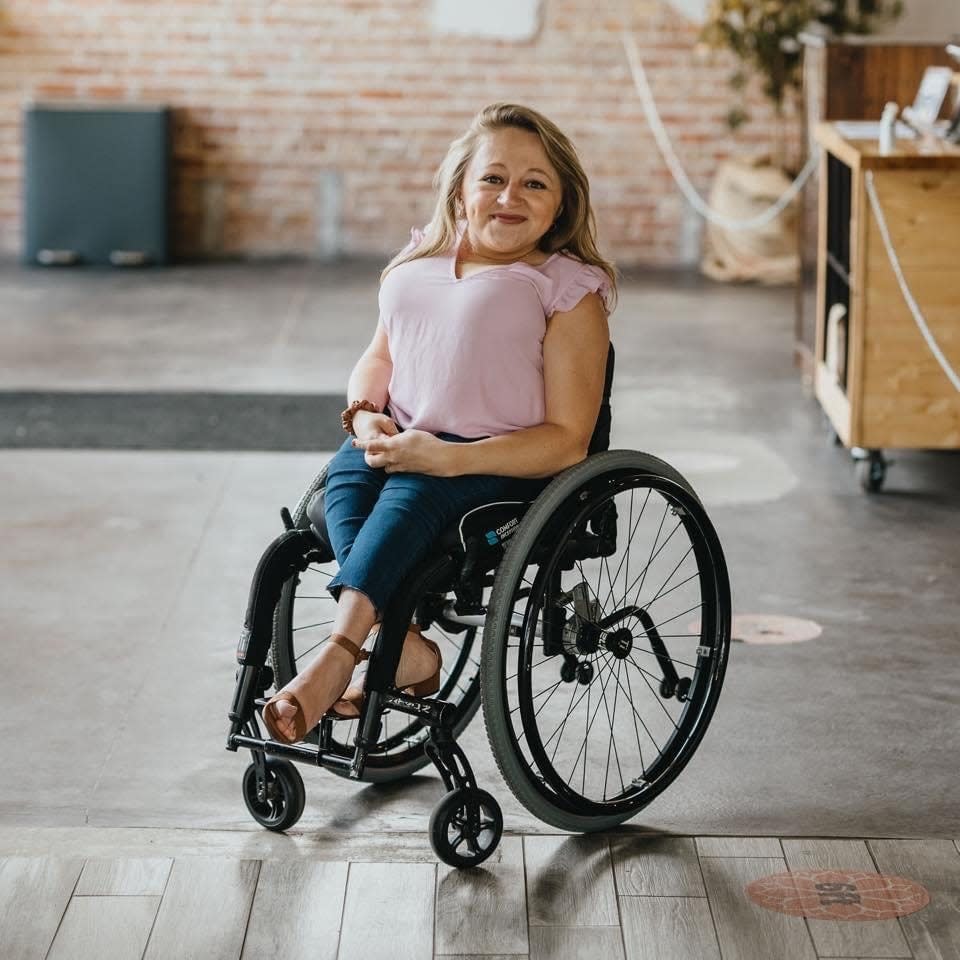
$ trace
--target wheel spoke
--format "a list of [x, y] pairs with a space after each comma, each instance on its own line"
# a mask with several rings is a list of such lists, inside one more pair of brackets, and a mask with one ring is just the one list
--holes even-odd
[[[592, 683], [600, 678], [600, 672], [613, 669], [608, 664], [604, 663], [601, 668], [601, 671], [596, 673], [590, 683], [586, 684], [587, 690], [581, 693], [580, 697], [572, 707], [568, 707], [568, 711], [564, 719], [560, 725], [543, 744], [545, 748], [559, 731], [561, 736], [557, 744], [559, 746], [560, 739], [562, 739], [562, 729], [566, 724], [566, 722], [586, 696], [589, 700], [590, 687]], [[576, 682], [574, 682], [571, 697], [571, 702], [576, 692]], [[556, 752], [555, 747], [554, 756]]]
[[653, 629], [659, 630], [659, 628], [663, 625], [686, 615], [703, 606], [702, 600], [701, 602], [668, 619], [654, 625]]
[[659, 598], [662, 594], [663, 589], [673, 576], [693, 549], [692, 544], [683, 555], [679, 561], [654, 596], [644, 607], [648, 607]]
[[676, 731], [680, 729], [663, 703], [662, 699], [652, 687], [643, 670], [633, 661], [632, 657], [628, 657], [635, 667], [640, 671], [641, 677], [647, 685], [653, 695], [653, 699], [661, 708]]
[[659, 593], [652, 598], [646, 605], [647, 608], [659, 599], [661, 599], [676, 590], [699, 577], [699, 572], [697, 572], [673, 587], [663, 593]]
[[[545, 688], [531, 698], [531, 702], [542, 696], [549, 690], [550, 691], [550, 695], [544, 703], [539, 707], [537, 713], [533, 716], [537, 716], [555, 692], [563, 682], [562, 678], [550, 686]], [[520, 709], [520, 705], [510, 710], [510, 715]]]
[[295, 663], [298, 663], [324, 643], [327, 642], [332, 634], [328, 634], [328, 635], [306, 650], [298, 654], [295, 658]]
[[[573, 711], [586, 694], [585, 691], [578, 701], [572, 708], [568, 705], [567, 713], [559, 726], [543, 744], [544, 750], [559, 730], [561, 735], [554, 749], [554, 753], [551, 757], [551, 765], [556, 755], [556, 751], [562, 738], [562, 730]], [[570, 701], [571, 705], [577, 692], [577, 685], [575, 680], [571, 685], [572, 688]]]
[[335, 619], [331, 618], [326, 620], [302, 625], [292, 628], [294, 633], [307, 629], [311, 629], [333, 623]]
[[[636, 709], [634, 706], [632, 696], [632, 688], [630, 688], [630, 705], [634, 715], [639, 720], [647, 735], [657, 748], [658, 752], [662, 752], [662, 749], [655, 739], [644, 721], [643, 717], [637, 713]], [[629, 671], [626, 675], [629, 683]], [[620, 683], [619, 678], [617, 680], [618, 684]]]
[[[614, 583], [619, 579], [620, 571], [626, 561], [626, 568], [624, 576], [625, 581], [629, 581], [629, 563], [630, 553], [629, 546], [633, 539], [636, 529], [639, 525], [644, 513], [652, 491], [648, 489], [635, 525], [632, 520], [634, 501], [634, 490], [631, 488], [630, 505], [630, 513], [627, 526], [630, 531], [625, 548], [614, 578]], [[611, 586], [611, 593], [606, 600], [609, 600], [613, 591]]]
[[607, 601], [609, 600], [614, 588], [614, 582], [610, 575], [609, 560], [607, 556], [601, 557], [601, 565], [605, 573], [609, 588], [607, 595], [601, 607], [605, 609]]
[[[671, 663], [689, 667], [696, 670], [696, 665], [678, 659], [672, 656], [668, 654], [668, 658]], [[641, 647], [634, 646], [631, 652], [639, 652], [659, 658], [657, 654], [652, 650]], [[691, 639], [691, 635], [666, 635], [660, 634], [661, 639], [666, 639], [672, 636], [678, 638]]]
[[656, 535], [652, 544], [650, 553], [647, 562], [638, 578], [634, 580], [624, 593], [625, 596], [631, 592], [634, 583], [639, 579], [641, 580], [641, 588], [648, 569], [654, 558], [657, 545], [669, 507], [669, 502], [664, 503], [664, 511], [659, 524]]
[[625, 598], [630, 592], [639, 579], [640, 582], [633, 602], [635, 606], [639, 606], [639, 597], [642, 592], [646, 577], [648, 571], [653, 562], [666, 547], [677, 531], [682, 527], [682, 523], [679, 521], [657, 550], [656, 553], [651, 555], [641, 574], [634, 581], [624, 592]]
[[[605, 615], [605, 611], [599, 599], [598, 591], [591, 586], [587, 576], [583, 570], [582, 561], [578, 560], [576, 564], [581, 576], [581, 581], [589, 590], [596, 604], [601, 615]], [[598, 569], [598, 582], [600, 577], [600, 572]]]
[[[641, 769], [646, 769], [645, 765], [643, 761], [642, 747], [640, 742], [639, 731], [636, 725], [638, 716], [635, 710], [632, 710], [633, 722], [637, 739], [638, 750], [640, 757], [640, 761]], [[625, 674], [627, 682], [627, 690], [626, 694], [632, 709], [633, 703], [633, 697], [628, 670]]]
[[[589, 733], [601, 705], [601, 698], [598, 697], [598, 702], [592, 717], [589, 717], [589, 695], [588, 697], [587, 716], [589, 720], [586, 728], [586, 732], [583, 743], [574, 762], [573, 770], [570, 777], [572, 777], [579, 759], [581, 751], [584, 755], [584, 774], [581, 795], [585, 795], [586, 750]], [[609, 675], [606, 680], [601, 686], [601, 692], [605, 692], [606, 681], [609, 681]], [[611, 667], [608, 672], [611, 676], [613, 672]], [[588, 690], [592, 684], [588, 684]]]
[[[610, 727], [610, 740], [608, 744], [608, 748], [604, 786], [604, 800], [606, 800], [606, 786], [609, 775], [610, 757], [611, 745], [617, 765], [618, 775], [620, 779], [622, 791], [625, 792], [625, 788], [619, 758], [614, 730], [614, 723], [616, 715], [616, 708], [620, 685], [619, 684], [619, 672], [623, 665], [623, 661], [618, 661], [616, 669], [618, 682], [617, 686], [614, 691], [613, 715], [607, 710], [608, 723]], [[604, 693], [605, 708], [606, 710], [606, 698]]]
[[[589, 722], [590, 718], [590, 698], [592, 687], [592, 683], [587, 683], [588, 690], [587, 705], [585, 713], [585, 727], [584, 748], [588, 740], [591, 723]], [[585, 795], [585, 783], [587, 759], [586, 751], [584, 749], [584, 754], [583, 775], [581, 789], [581, 795]], [[575, 759], [573, 770], [575, 772], [577, 762]], [[579, 751], [577, 757], [579, 760]]]

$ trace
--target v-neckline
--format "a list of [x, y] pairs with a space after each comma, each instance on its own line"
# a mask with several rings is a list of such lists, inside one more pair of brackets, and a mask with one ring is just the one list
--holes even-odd
[[491, 264], [479, 270], [474, 271], [464, 276], [457, 276], [457, 269], [459, 252], [466, 235], [466, 226], [458, 234], [454, 246], [453, 253], [451, 257], [451, 277], [456, 284], [476, 276], [498, 269], [508, 269], [520, 266], [538, 270], [558, 256], [560, 252], [555, 252], [540, 264], [531, 264], [521, 260], [503, 264]]

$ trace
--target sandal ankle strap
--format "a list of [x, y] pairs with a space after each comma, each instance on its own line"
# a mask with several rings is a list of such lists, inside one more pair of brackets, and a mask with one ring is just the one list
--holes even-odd
[[353, 656], [355, 665], [369, 656], [369, 654], [356, 645], [352, 640], [343, 635], [337, 634], [332, 634], [329, 641], [331, 643], [337, 645], [346, 650]]
[[442, 655], [439, 646], [432, 640], [420, 632], [420, 638], [428, 647], [433, 653], [437, 659], [437, 669], [439, 670], [442, 665]]

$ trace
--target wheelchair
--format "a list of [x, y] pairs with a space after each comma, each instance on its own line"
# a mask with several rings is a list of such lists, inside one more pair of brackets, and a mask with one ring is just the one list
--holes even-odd
[[[325, 587], [338, 568], [326, 537], [323, 514], [324, 467], [292, 512], [281, 510], [285, 530], [265, 549], [254, 575], [240, 644], [227, 750], [250, 749], [253, 758], [241, 781], [244, 800], [252, 817], [268, 830], [283, 831], [297, 823], [305, 807], [305, 786], [295, 764], [317, 765], [341, 777], [372, 783], [399, 781], [433, 762], [446, 790], [429, 819], [429, 836], [437, 858], [458, 869], [479, 865], [496, 850], [504, 823], [496, 798], [480, 788], [457, 739], [482, 705], [489, 744], [500, 772], [515, 798], [538, 819], [566, 831], [590, 832], [613, 828], [636, 815], [673, 782], [699, 746], [717, 704], [728, 659], [731, 624], [730, 586], [721, 544], [701, 502], [687, 480], [667, 463], [643, 452], [608, 449], [614, 350], [610, 345], [601, 410], [586, 459], [554, 476], [533, 502], [495, 502], [471, 510], [442, 534], [427, 557], [408, 574], [387, 606], [371, 654], [359, 718], [343, 719], [328, 712], [302, 742], [290, 745], [261, 735], [258, 719], [270, 688], [284, 686], [329, 637], [337, 606]], [[410, 697], [392, 686], [409, 623], [418, 623], [443, 650], [441, 689], [431, 698]]]

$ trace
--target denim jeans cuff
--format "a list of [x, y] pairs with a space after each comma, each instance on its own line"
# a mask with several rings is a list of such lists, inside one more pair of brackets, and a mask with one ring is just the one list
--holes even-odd
[[348, 583], [345, 583], [339, 580], [339, 573], [328, 582], [327, 588], [334, 600], [339, 603], [340, 594], [344, 588], [351, 589], [361, 594], [366, 597], [373, 607], [378, 621], [382, 618], [382, 613], [381, 608], [370, 594], [358, 587]]

